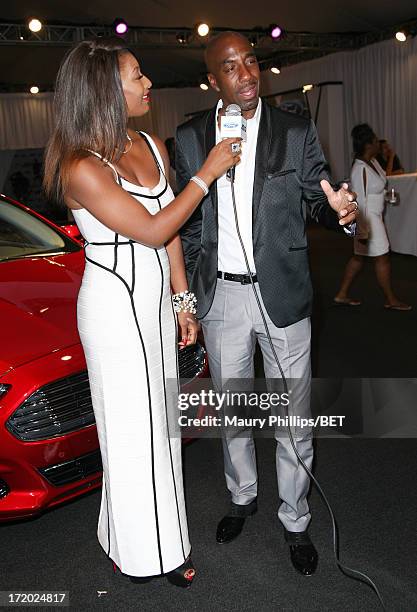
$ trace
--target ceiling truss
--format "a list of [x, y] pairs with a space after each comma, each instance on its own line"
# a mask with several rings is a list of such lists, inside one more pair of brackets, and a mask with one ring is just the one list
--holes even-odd
[[[404, 27], [413, 37], [417, 31], [417, 19], [411, 22], [387, 29], [368, 32], [328, 33], [294, 32], [285, 31], [279, 39], [275, 40], [270, 37], [266, 29], [236, 30], [248, 37], [254, 47], [259, 52], [261, 69], [267, 69], [272, 61], [277, 61], [283, 67], [339, 51], [349, 51], [392, 37], [399, 28]], [[54, 25], [46, 23], [38, 33], [31, 32], [25, 23], [0, 23], [0, 46], [24, 46], [28, 48], [36, 46], [61, 47], [69, 47], [83, 40], [99, 36], [115, 36], [113, 26], [60, 24]], [[125, 39], [133, 49], [168, 49], [195, 50], [204, 49], [207, 39], [198, 36], [194, 29], [183, 27], [162, 28], [152, 27], [130, 27]], [[210, 31], [210, 37], [225, 30], [228, 28], [215, 28]], [[170, 86], [184, 86], [184, 82], [176, 84]], [[5, 84], [1, 83], [0, 88], [4, 91]], [[10, 82], [9, 86], [13, 91], [13, 86]], [[187, 83], [188, 86], [196, 83]]]

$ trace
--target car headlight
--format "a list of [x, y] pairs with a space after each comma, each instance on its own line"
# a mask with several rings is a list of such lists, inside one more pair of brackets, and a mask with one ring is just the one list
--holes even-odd
[[11, 386], [12, 385], [0, 383], [0, 399], [7, 393]]

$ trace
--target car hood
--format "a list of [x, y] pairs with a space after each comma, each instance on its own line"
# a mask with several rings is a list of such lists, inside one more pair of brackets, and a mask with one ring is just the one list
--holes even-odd
[[76, 301], [82, 275], [84, 263], [83, 251], [52, 256], [34, 257], [0, 263], [0, 375], [13, 368], [60, 349], [79, 343], [76, 321]]

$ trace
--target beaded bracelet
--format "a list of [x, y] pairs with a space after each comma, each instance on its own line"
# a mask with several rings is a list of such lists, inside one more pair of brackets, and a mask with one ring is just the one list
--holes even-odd
[[196, 176], [192, 176], [190, 179], [190, 181], [191, 181], [198, 185], [202, 190], [205, 196], [209, 193], [209, 189], [206, 183], [200, 177]]
[[175, 312], [188, 312], [192, 314], [196, 314], [196, 309], [197, 299], [193, 293], [187, 290], [179, 293], [173, 294], [172, 299]]

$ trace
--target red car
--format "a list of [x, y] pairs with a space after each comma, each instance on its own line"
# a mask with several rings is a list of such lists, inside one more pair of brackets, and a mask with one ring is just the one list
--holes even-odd
[[[84, 356], [76, 326], [76, 299], [84, 267], [84, 255], [76, 226], [59, 227], [21, 204], [0, 195], [0, 512], [0, 520], [29, 517], [101, 485], [101, 461]], [[191, 380], [205, 372], [205, 350], [198, 344], [179, 351], [181, 378]]]

